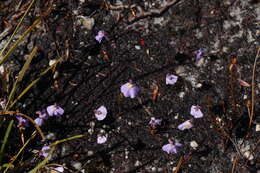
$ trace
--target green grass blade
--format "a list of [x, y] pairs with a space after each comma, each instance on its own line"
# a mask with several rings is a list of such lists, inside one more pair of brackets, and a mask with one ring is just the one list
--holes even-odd
[[7, 130], [6, 130], [3, 142], [1, 146], [0, 153], [0, 166], [2, 163], [2, 161], [5, 148], [6, 145], [11, 131], [14, 121], [15, 120], [11, 120], [9, 123]]
[[8, 173], [7, 172], [11, 166], [12, 167], [13, 167], [13, 163], [19, 156], [25, 148], [29, 143], [36, 135], [37, 134], [35, 130], [29, 139], [28, 139], [19, 151], [13, 158], [15, 159], [11, 160], [12, 161], [6, 164], [7, 165], [5, 171], [4, 169], [4, 173]]
[[40, 74], [38, 78], [31, 82], [19, 95], [10, 105], [9, 108], [11, 109], [17, 101], [18, 101], [31, 89], [34, 85], [38, 83], [38, 82], [41, 78], [43, 76], [57, 65], [57, 63], [59, 63], [62, 59], [61, 57], [56, 63], [49, 67]]
[[6, 106], [5, 110], [9, 109], [9, 104], [12, 100], [18, 87], [18, 83], [21, 82], [26, 72], [29, 68], [31, 62], [33, 58], [36, 54], [37, 50], [37, 47], [35, 47], [27, 59], [20, 72], [19, 73], [18, 77], [15, 82], [12, 89], [10, 95], [9, 93], [8, 101], [6, 105]]
[[48, 153], [48, 157], [47, 157], [41, 162], [33, 169], [28, 173], [38, 173], [36, 172], [47, 164], [49, 160], [49, 156], [52, 155], [53, 151], [54, 152], [55, 147], [52, 147], [51, 151]]
[[40, 18], [39, 18], [34, 21], [34, 22], [22, 35], [14, 44], [8, 51], [6, 54], [7, 55], [1, 56], [0, 57], [0, 65], [4, 63], [7, 59], [13, 52], [15, 49], [19, 44], [20, 43], [24, 40], [27, 35], [31, 32], [33, 28], [41, 22]]
[[3, 49], [2, 49], [0, 53], [0, 57], [4, 55], [3, 54], [5, 50], [12, 40], [14, 36], [20, 27], [24, 19], [27, 15], [33, 4], [34, 4], [35, 0], [32, 0], [30, 4], [26, 10], [24, 14], [16, 27], [9, 40], [8, 41], [5, 45]]
[[17, 80], [18, 82], [22, 81], [23, 77], [24, 77], [25, 73], [28, 69], [33, 58], [36, 54], [37, 52], [37, 47], [35, 47], [32, 51], [32, 52], [29, 56], [24, 65], [22, 69], [19, 73]]
[[[49, 145], [52, 149], [51, 150], [48, 154], [48, 156], [52, 155], [52, 154], [54, 151], [56, 145], [72, 140], [84, 137], [84, 135], [75, 135], [77, 136], [73, 136], [65, 139], [59, 140]], [[39, 163], [36, 167], [29, 172], [30, 173], [35, 173], [40, 169], [46, 165], [48, 163], [49, 159], [48, 158], [50, 157], [46, 157], [43, 161]]]

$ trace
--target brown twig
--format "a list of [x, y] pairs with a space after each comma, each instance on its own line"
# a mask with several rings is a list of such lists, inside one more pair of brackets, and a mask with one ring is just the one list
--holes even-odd
[[253, 120], [254, 112], [255, 95], [255, 75], [256, 65], [259, 55], [260, 51], [260, 47], [259, 46], [257, 53], [257, 55], [256, 55], [253, 67], [253, 72], [252, 76], [251, 89], [252, 94], [250, 95], [252, 95], [251, 98], [251, 110], [249, 114], [250, 118], [249, 116], [250, 120], [249, 123], [249, 127], [250, 129]]
[[232, 168], [231, 173], [234, 173], [235, 172], [235, 168], [237, 164], [239, 156], [238, 158], [238, 155], [236, 155], [234, 161], [233, 160], [233, 164]]
[[178, 2], [178, 0], [174, 0], [166, 2], [166, 4], [160, 8], [158, 9], [152, 9], [148, 11], [144, 11], [142, 7], [138, 6], [136, 8], [138, 11], [135, 15], [128, 18], [128, 20], [130, 23], [140, 19], [155, 15], [159, 15], [163, 13], [166, 10]]
[[131, 9], [136, 7], [138, 5], [134, 4], [130, 5], [131, 4], [127, 5], [114, 5], [110, 4], [111, 3], [105, 0], [104, 1], [104, 5], [107, 10], [116, 10], [117, 11], [118, 10]]
[[[163, 13], [166, 10], [178, 2], [180, 0], [175, 0], [167, 1], [161, 8], [157, 9], [151, 9], [148, 11], [144, 11], [144, 9], [142, 7], [135, 4], [123, 5], [113, 5], [108, 2], [109, 1], [104, 0], [104, 5], [107, 10], [118, 10], [116, 11], [127, 9], [131, 11], [132, 13], [132, 15], [128, 17], [128, 22], [132, 23], [140, 19], [155, 15], [159, 15]], [[137, 11], [138, 12], [134, 12], [133, 9], [136, 9]]]
[[15, 116], [13, 115], [17, 116], [20, 116], [27, 119], [33, 124], [43, 140], [45, 139], [45, 137], [42, 131], [38, 125], [36, 124], [32, 118], [26, 115], [19, 112], [13, 111], [0, 111], [0, 115], [6, 115]]
[[178, 173], [183, 163], [183, 156], [180, 157], [182, 158], [180, 158], [177, 166], [173, 173]]

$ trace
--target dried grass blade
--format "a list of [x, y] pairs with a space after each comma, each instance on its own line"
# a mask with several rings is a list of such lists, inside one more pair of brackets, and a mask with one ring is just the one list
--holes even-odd
[[27, 15], [33, 4], [34, 4], [35, 0], [32, 0], [30, 4], [26, 10], [24, 14], [16, 27], [13, 33], [8, 41], [5, 45], [3, 49], [2, 49], [0, 53], [0, 57], [2, 56], [5, 50], [12, 40], [14, 36], [20, 27], [24, 19]]
[[19, 112], [11, 111], [0, 111], [0, 115], [5, 115], [16, 116], [20, 116], [24, 118], [29, 120], [35, 127], [38, 132], [43, 140], [45, 139], [45, 137], [42, 131], [38, 125], [36, 124], [32, 118], [26, 115]]
[[54, 153], [55, 146], [61, 143], [72, 140], [84, 137], [84, 135], [75, 135], [77, 136], [73, 136], [65, 139], [59, 140], [49, 145], [51, 147], [51, 151], [48, 153], [48, 157], [47, 157], [41, 162], [33, 169], [28, 173], [36, 173], [36, 172], [47, 164], [49, 160], [49, 156], [52, 155], [53, 151]]
[[5, 110], [9, 109], [9, 104], [12, 100], [14, 96], [18, 86], [18, 83], [22, 81], [24, 76], [26, 72], [29, 68], [31, 62], [33, 58], [36, 54], [37, 50], [37, 47], [35, 47], [27, 59], [20, 72], [19, 73], [18, 77], [15, 82], [12, 89], [10, 95], [9, 93], [8, 101], [6, 105]]
[[35, 130], [29, 139], [28, 139], [18, 152], [13, 158], [7, 165], [6, 169], [5, 169], [4, 173], [8, 173], [6, 172], [10, 169], [9, 168], [13, 166], [13, 162], [17, 159], [24, 149], [29, 143], [36, 135], [36, 131]]
[[11, 104], [9, 107], [12, 108], [16, 102], [22, 98], [34, 85], [38, 83], [38, 82], [41, 78], [41, 77], [51, 70], [52, 69], [56, 67], [57, 63], [61, 62], [62, 58], [59, 59], [59, 60], [54, 63], [56, 64], [53, 64], [53, 65], [49, 67], [41, 73], [39, 77], [30, 83], [19, 95]]
[[31, 32], [33, 28], [41, 22], [40, 18], [39, 18], [34, 21], [34, 22], [22, 35], [14, 44], [8, 51], [4, 56], [0, 54], [0, 65], [4, 63], [7, 59], [13, 52], [15, 49], [19, 44], [20, 43], [23, 41], [28, 34], [29, 33]]
[[182, 155], [175, 170], [173, 173], [178, 173], [180, 169], [183, 162], [183, 157]]
[[[38, 171], [39, 170], [47, 164], [49, 160], [49, 157], [46, 157], [43, 161], [39, 163], [36, 167], [32, 169], [29, 173], [37, 173]], [[52, 155], [52, 154], [54, 151], [55, 147], [52, 147], [51, 151], [49, 152], [48, 156]]]
[[249, 127], [250, 129], [253, 120], [254, 112], [255, 96], [255, 76], [256, 66], [260, 51], [260, 47], [259, 46], [256, 57], [255, 58], [253, 69], [252, 79], [251, 86], [252, 93], [251, 96], [252, 97], [251, 100], [251, 110], [249, 114], [250, 121], [249, 122]]

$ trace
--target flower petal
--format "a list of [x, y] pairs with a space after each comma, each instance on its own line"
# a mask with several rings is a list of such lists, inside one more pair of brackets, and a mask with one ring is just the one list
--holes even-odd
[[199, 106], [194, 106], [194, 104], [191, 108], [190, 114], [195, 118], [202, 118], [203, 117], [203, 113], [201, 111]]
[[188, 120], [184, 122], [178, 126], [179, 131], [180, 130], [184, 130], [189, 129], [193, 127], [193, 125], [191, 121], [192, 120]]

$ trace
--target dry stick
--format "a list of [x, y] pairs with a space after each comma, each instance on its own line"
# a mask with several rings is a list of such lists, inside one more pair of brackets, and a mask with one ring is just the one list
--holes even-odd
[[6, 173], [13, 164], [13, 163], [18, 157], [22, 152], [24, 149], [28, 144], [36, 135], [36, 131], [35, 130], [29, 139], [28, 139], [16, 155], [11, 158], [9, 163], [8, 164], [8, 165], [5, 170], [4, 173]]
[[134, 8], [138, 5], [134, 4], [130, 5], [131, 4], [127, 5], [111, 5], [110, 2], [109, 2], [105, 0], [104, 0], [105, 8], [107, 8], [109, 10], [117, 10], [130, 9]]
[[166, 4], [160, 8], [158, 9], [150, 9], [152, 10], [145, 12], [147, 11], [144, 11], [142, 7], [138, 6], [136, 8], [138, 9], [139, 13], [138, 13], [134, 16], [129, 18], [128, 20], [129, 22], [133, 22], [139, 19], [154, 15], [159, 15], [165, 11], [167, 9], [176, 3], [179, 0], [173, 0], [169, 2], [166, 2]]
[[16, 33], [20, 27], [24, 19], [27, 15], [33, 4], [34, 4], [35, 0], [32, 0], [29, 6], [26, 10], [23, 16], [16, 27], [13, 33], [8, 41], [5, 45], [4, 47], [0, 52], [0, 57], [4, 55], [3, 54], [7, 47], [9, 45]]
[[135, 8], [140, 12], [130, 17], [129, 16], [128, 22], [133, 22], [139, 19], [154, 15], [159, 15], [167, 9], [179, 1], [180, 0], [171, 0], [173, 1], [166, 2], [166, 4], [160, 8], [158, 9], [152, 9], [149, 11], [144, 11], [143, 8], [135, 4], [130, 5], [112, 5], [109, 3], [110, 2], [104, 1], [105, 7], [109, 10], [116, 10], [131, 9]]
[[236, 155], [234, 160], [233, 163], [232, 169], [231, 173], [234, 173], [236, 165], [237, 165], [238, 159], [239, 158], [238, 155]]
[[250, 115], [249, 119], [250, 117], [249, 128], [251, 127], [251, 126], [254, 114], [254, 110], [255, 94], [255, 73], [257, 60], [259, 56], [260, 51], [260, 47], [259, 46], [256, 57], [255, 58], [253, 69], [252, 80], [251, 87], [252, 85], [251, 91], [252, 92], [251, 96], [252, 94], [251, 98], [252, 96], [251, 101], [251, 110], [249, 114]]
[[180, 157], [182, 158], [180, 158], [177, 166], [173, 173], [178, 173], [180, 169], [183, 162], [183, 156]]
[[45, 139], [45, 137], [42, 131], [38, 125], [36, 124], [32, 118], [24, 114], [14, 111], [0, 111], [0, 115], [6, 115], [6, 114], [11, 116], [15, 115], [23, 117], [27, 119], [33, 124], [43, 140]]

